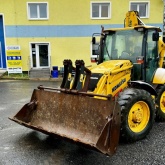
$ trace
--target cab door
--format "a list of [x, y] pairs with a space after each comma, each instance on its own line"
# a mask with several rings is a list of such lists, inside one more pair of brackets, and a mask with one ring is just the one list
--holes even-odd
[[157, 41], [153, 41], [152, 39], [152, 35], [154, 31], [152, 30], [153, 31], [148, 31], [148, 34], [146, 46], [146, 60], [145, 58], [146, 64], [146, 82], [151, 83], [152, 81], [152, 80], [154, 73], [158, 66], [158, 48]]

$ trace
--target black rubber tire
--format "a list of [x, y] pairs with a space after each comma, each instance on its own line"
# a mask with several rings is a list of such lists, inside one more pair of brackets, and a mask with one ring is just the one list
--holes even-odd
[[[150, 94], [146, 91], [141, 89], [128, 88], [119, 94], [118, 101], [121, 107], [121, 126], [120, 139], [128, 142], [132, 142], [145, 138], [146, 136], [150, 131], [153, 125], [155, 117], [155, 109], [153, 100]], [[148, 105], [150, 113], [150, 117], [148, 123], [144, 129], [140, 132], [134, 132], [130, 129], [128, 121], [128, 116], [131, 109], [133, 105], [140, 101], [144, 102]]]
[[159, 95], [155, 98], [157, 99], [155, 100], [157, 105], [156, 112], [156, 121], [165, 121], [165, 112], [163, 112], [163, 110], [161, 108], [160, 104], [160, 100], [162, 95], [165, 90], [165, 85], [161, 85], [157, 87], [156, 92], [157, 90], [157, 95]]

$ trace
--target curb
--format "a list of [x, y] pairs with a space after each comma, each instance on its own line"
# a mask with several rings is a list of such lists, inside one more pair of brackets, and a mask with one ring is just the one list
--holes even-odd
[[63, 78], [29, 78], [29, 80], [34, 81], [62, 81]]
[[6, 72], [0, 72], [0, 79], [3, 80], [23, 80], [38, 81], [61, 81], [64, 79], [62, 78], [64, 77], [60, 76], [56, 78], [49, 77], [47, 78], [31, 78], [17, 77], [3, 77]]
[[0, 78], [2, 80], [19, 80], [28, 81], [26, 80], [31, 81], [62, 81], [62, 78], [3, 78], [1, 75]]

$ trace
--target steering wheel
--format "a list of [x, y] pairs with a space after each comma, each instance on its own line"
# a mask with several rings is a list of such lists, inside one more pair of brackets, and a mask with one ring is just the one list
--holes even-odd
[[127, 60], [128, 59], [129, 61], [130, 57], [130, 56], [128, 52], [126, 51], [122, 51], [120, 58], [121, 59], [126, 59]]

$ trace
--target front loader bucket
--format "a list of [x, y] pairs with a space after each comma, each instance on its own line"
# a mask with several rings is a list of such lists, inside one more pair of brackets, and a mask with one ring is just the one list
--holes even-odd
[[120, 127], [120, 107], [116, 101], [104, 100], [82, 95], [75, 94], [71, 94], [60, 92], [41, 90], [35, 89], [32, 95], [30, 103], [24, 105], [22, 109], [12, 118], [8, 118], [20, 124], [38, 131], [48, 134], [53, 134], [76, 141], [83, 143], [96, 148], [100, 151], [106, 154], [112, 155], [115, 151], [118, 144]]

